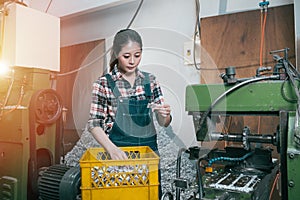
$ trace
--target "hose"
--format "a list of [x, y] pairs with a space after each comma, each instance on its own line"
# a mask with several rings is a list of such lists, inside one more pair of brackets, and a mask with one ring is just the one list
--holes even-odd
[[211, 166], [214, 162], [219, 161], [226, 161], [235, 162], [239, 162], [244, 160], [253, 154], [255, 152], [250, 152], [248, 153], [243, 156], [238, 158], [226, 157], [220, 157], [214, 158], [209, 160], [208, 165], [209, 166]]

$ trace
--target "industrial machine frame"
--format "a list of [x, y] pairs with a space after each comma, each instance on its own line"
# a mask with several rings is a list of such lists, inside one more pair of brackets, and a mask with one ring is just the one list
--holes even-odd
[[[182, 190], [191, 192], [189, 199], [207, 200], [212, 199], [240, 199], [259, 200], [270, 199], [275, 195], [283, 199], [297, 199], [300, 194], [300, 179], [296, 172], [299, 167], [300, 143], [299, 110], [300, 100], [299, 86], [300, 75], [293, 65], [288, 61], [288, 48], [274, 52], [273, 58], [276, 62], [275, 67], [259, 67], [254, 77], [239, 79], [235, 78], [235, 67], [228, 67], [225, 73], [221, 74], [224, 84], [207, 84], [189, 85], [186, 89], [186, 110], [193, 118], [198, 142], [212, 142], [216, 144], [211, 150], [200, 146], [180, 149], [178, 153], [176, 176], [172, 183], [174, 191], [167, 191], [161, 198], [165, 198], [180, 200]], [[57, 130], [57, 123], [61, 123], [62, 103], [60, 96], [51, 88], [52, 78], [51, 73], [44, 70], [17, 68], [16, 73], [8, 77], [7, 91], [2, 88], [0, 92], [6, 98], [1, 102], [0, 125], [0, 199], [44, 199], [78, 199], [80, 195], [80, 167], [69, 167], [60, 163], [60, 154], [59, 149], [62, 144], [61, 131]], [[224, 127], [220, 119], [232, 116], [271, 116], [277, 118], [278, 122], [273, 133], [252, 133], [250, 128], [246, 125], [238, 132], [224, 132], [218, 130], [218, 126]], [[182, 153], [188, 153], [191, 160], [196, 161], [195, 180], [188, 180], [181, 176], [181, 157]], [[280, 188], [275, 191], [275, 184], [280, 184]], [[221, 145], [225, 141], [231, 145]], [[282, 57], [275, 53], [284, 53]]]
[[[298, 161], [300, 153], [299, 126], [299, 81], [300, 75], [288, 59], [288, 48], [271, 52], [276, 63], [274, 67], [259, 67], [254, 77], [238, 79], [235, 76], [235, 67], [228, 67], [220, 76], [223, 80], [224, 84], [198, 84], [186, 86], [186, 110], [193, 118], [197, 139], [203, 146], [179, 150], [177, 161], [177, 173], [173, 183], [176, 193], [169, 191], [165, 193], [162, 199], [181, 199], [182, 191], [193, 193], [188, 199], [258, 199], [262, 200], [275, 198], [288, 199], [297, 199], [300, 194], [300, 179], [297, 175]], [[225, 130], [224, 118], [237, 117], [242, 118], [249, 115], [251, 120], [259, 116], [270, 116], [278, 119], [278, 124], [273, 133], [251, 133], [250, 127], [244, 124], [239, 133], [231, 133]], [[181, 172], [180, 160], [182, 152], [190, 154], [191, 160], [197, 160], [197, 172], [195, 172], [196, 181], [191, 181], [180, 176]], [[204, 142], [215, 144], [212, 149], [205, 148]], [[280, 185], [276, 192], [276, 186]], [[284, 56], [279, 56], [282, 52]], [[217, 131], [218, 127], [222, 131]]]

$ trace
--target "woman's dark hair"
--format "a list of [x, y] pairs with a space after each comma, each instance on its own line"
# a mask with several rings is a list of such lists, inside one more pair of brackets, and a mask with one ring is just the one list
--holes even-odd
[[131, 29], [123, 29], [116, 33], [115, 37], [114, 38], [113, 44], [111, 52], [110, 67], [109, 71], [112, 71], [114, 67], [114, 66], [118, 64], [118, 59], [117, 57], [122, 48], [123, 47], [131, 41], [133, 42], [137, 42], [140, 46], [141, 50], [142, 48], [142, 40], [140, 35], [135, 31]]

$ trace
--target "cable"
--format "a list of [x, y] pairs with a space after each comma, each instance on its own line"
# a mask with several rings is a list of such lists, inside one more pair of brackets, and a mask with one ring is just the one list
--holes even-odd
[[[255, 67], [259, 65], [259, 63], [254, 63], [256, 64], [246, 65], [237, 66], [234, 68], [239, 69], [243, 69]], [[224, 70], [228, 67], [213, 68], [209, 68], [201, 67], [200, 70], [212, 71], [217, 70]], [[266, 65], [274, 63], [274, 61], [268, 61], [270, 62], [265, 62]], [[295, 55], [291, 56], [289, 56], [289, 59], [294, 59], [295, 57]]]
[[289, 63], [284, 60], [283, 59], [283, 64], [289, 79], [290, 79], [295, 91], [296, 97], [297, 95], [297, 99], [299, 102], [300, 98], [300, 95], [298, 90], [297, 89], [296, 82], [295, 84], [295, 79], [292, 73], [289, 68]]
[[[196, 42], [197, 36], [196, 38], [197, 34], [195, 31], [193, 41], [193, 59], [194, 65], [196, 70], [200, 70], [200, 68], [197, 64], [196, 57], [196, 49], [197, 43]], [[200, 53], [199, 51], [198, 53]]]
[[278, 182], [280, 176], [280, 172], [278, 172], [273, 183], [271, 191], [270, 190], [269, 200], [272, 200], [272, 195], [274, 191], [276, 183]]
[[197, 31], [200, 39], [201, 36], [201, 32], [200, 17], [200, 4], [199, 0], [195, 0], [196, 6], [196, 19], [197, 17], [196, 22]]
[[261, 115], [259, 115], [258, 118], [257, 130], [257, 134], [260, 134], [261, 122]]
[[266, 20], [267, 18], [267, 9], [265, 9], [261, 11], [261, 35], [260, 50], [260, 66], [263, 66], [263, 50], [265, 35]]
[[[107, 48], [109, 49], [107, 50], [100, 56], [94, 60], [87, 64], [79, 68], [68, 72], [57, 74], [57, 76], [64, 76], [72, 74], [84, 69], [88, 67], [92, 64], [99, 60], [100, 59], [101, 59], [105, 56], [110, 52], [112, 47], [109, 47], [111, 48]], [[136, 11], [137, 12], [135, 12], [133, 17], [129, 23], [126, 28], [128, 29], [131, 26], [137, 15], [140, 10], [141, 7], [144, 1], [145, 0], [141, 0]], [[104, 70], [105, 72], [105, 69]]]
[[261, 25], [261, 33], [260, 50], [260, 66], [263, 66], [263, 51], [265, 35], [265, 31], [267, 15], [267, 11], [269, 3], [268, 1], [264, 0], [263, 1], [259, 3], [259, 5], [261, 8], [261, 19], [260, 17]]
[[68, 72], [57, 74], [57, 76], [64, 76], [72, 74], [84, 69], [88, 67], [97, 61], [103, 58], [111, 49], [110, 47], [108, 50], [107, 50], [100, 56], [89, 63], [88, 63], [85, 65], [81, 66], [81, 67]]
[[[288, 56], [287, 59], [288, 64], [294, 73], [296, 75], [297, 75], [298, 78], [300, 78], [300, 73], [299, 72], [295, 67], [288, 59]], [[293, 58], [294, 58], [294, 57], [293, 56]]]
[[[287, 62], [284, 58], [283, 60], [283, 64], [285, 69], [288, 76], [291, 81], [293, 87], [296, 95], [297, 97], [297, 105], [296, 112], [297, 110], [296, 117], [299, 116], [300, 116], [300, 108], [299, 110], [300, 102], [300, 94], [295, 82], [295, 79], [293, 75], [289, 69], [289, 62]], [[297, 123], [297, 120], [296, 121]]]
[[47, 9], [46, 7], [45, 13], [47, 13], [52, 3], [52, 0], [50, 0], [50, 2], [48, 4]]
[[145, 0], [141, 0], [135, 13], [134, 14], [134, 15], [131, 20], [127, 26], [127, 29], [130, 28], [130, 27], [135, 19], [138, 13], [139, 12], [142, 5], [144, 1]]
[[221, 100], [228, 95], [238, 89], [242, 87], [251, 83], [267, 80], [276, 80], [280, 77], [278, 75], [274, 75], [272, 76], [262, 77], [258, 77], [251, 79], [247, 80], [236, 85], [232, 87], [219, 96], [210, 106], [208, 109], [201, 118], [199, 125], [200, 125], [200, 129], [196, 132], [199, 132], [204, 124], [205, 121], [208, 116], [211, 112], [212, 110], [217, 104]]
[[293, 103], [297, 103], [297, 99], [292, 99], [286, 96], [285, 92], [284, 91], [284, 86], [287, 81], [288, 77], [287, 76], [281, 85], [281, 92], [283, 99], [287, 101], [288, 102]]
[[14, 111], [21, 105], [25, 92], [24, 91], [24, 85], [22, 85], [20, 90], [20, 94], [17, 104], [12, 107], [14, 108], [12, 108], [6, 112], [3, 112], [0, 116], [0, 120], [5, 116]]
[[15, 78], [14, 72], [12, 69], [12, 73], [9, 87], [7, 91], [6, 96], [3, 103], [1, 107], [0, 116], [0, 121], [2, 117], [4, 112], [4, 109], [7, 103], [9, 98], [12, 91], [12, 88], [14, 84]]
[[[196, 20], [194, 33], [193, 40], [193, 59], [194, 65], [196, 70], [200, 70], [200, 68], [197, 64], [196, 59], [196, 50], [197, 42], [196, 44], [197, 34], [199, 38], [200, 41], [201, 30], [200, 21], [200, 14], [199, 16], [200, 10], [200, 5], [199, 0], [195, 0], [196, 16]], [[201, 48], [200, 45], [199, 43], [199, 48]], [[198, 53], [200, 53], [199, 51]], [[199, 56], [201, 56], [200, 54]]]

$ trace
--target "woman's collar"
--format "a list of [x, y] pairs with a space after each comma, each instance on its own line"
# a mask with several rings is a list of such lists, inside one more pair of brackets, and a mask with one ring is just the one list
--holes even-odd
[[[119, 70], [117, 66], [117, 64], [112, 71], [112, 73], [113, 79], [117, 80], [121, 79], [123, 75], [122, 74]], [[144, 74], [141, 72], [141, 69], [140, 71], [138, 67], [136, 70], [136, 74], [138, 77], [145, 78]]]

